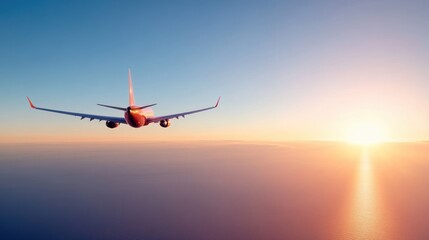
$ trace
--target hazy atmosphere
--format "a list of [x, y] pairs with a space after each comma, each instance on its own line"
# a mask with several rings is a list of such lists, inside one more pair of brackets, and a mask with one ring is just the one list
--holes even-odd
[[0, 5], [0, 194], [0, 240], [43, 239], [233, 239], [429, 240], [427, 208], [429, 200], [428, 181], [429, 161], [429, 1], [378, 0], [346, 1], [223, 1], [105, 1], [1, 0]]

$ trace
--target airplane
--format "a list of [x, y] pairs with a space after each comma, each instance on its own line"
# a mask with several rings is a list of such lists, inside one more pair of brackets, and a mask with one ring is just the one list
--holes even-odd
[[160, 127], [166, 128], [170, 126], [171, 122], [170, 120], [174, 118], [179, 119], [179, 117], [184, 117], [188, 115], [213, 109], [218, 107], [220, 99], [219, 97], [215, 105], [210, 107], [179, 113], [169, 115], [159, 116], [154, 116], [154, 113], [151, 107], [157, 104], [151, 104], [143, 106], [139, 106], [135, 105], [134, 96], [133, 85], [132, 87], [131, 71], [132, 70], [128, 69], [129, 97], [129, 106], [125, 108], [126, 107], [119, 107], [101, 104], [96, 104], [103, 107], [124, 111], [124, 117], [117, 117], [97, 115], [65, 111], [45, 108], [37, 107], [33, 104], [29, 97], [27, 95], [27, 99], [31, 108], [33, 109], [69, 115], [81, 117], [81, 120], [87, 118], [91, 121], [95, 119], [100, 121], [106, 121], [106, 126], [112, 129], [117, 127], [121, 124], [126, 124], [134, 128], [139, 128], [148, 125], [152, 123], [159, 123]]

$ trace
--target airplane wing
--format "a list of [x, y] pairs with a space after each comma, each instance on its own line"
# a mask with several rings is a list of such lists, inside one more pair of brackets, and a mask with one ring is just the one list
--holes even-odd
[[156, 123], [162, 120], [166, 120], [174, 118], [184, 117], [187, 115], [188, 115], [200, 112], [205, 111], [218, 107], [219, 101], [220, 101], [220, 97], [219, 97], [216, 104], [214, 106], [196, 110], [192, 111], [185, 112], [174, 114], [162, 116], [148, 118], [147, 121], [150, 123]]
[[46, 111], [63, 114], [70, 115], [74, 116], [81, 117], [81, 120], [85, 118], [87, 118], [91, 121], [95, 119], [101, 121], [109, 121], [118, 123], [127, 124], [124, 118], [122, 117], [116, 117], [106, 116], [96, 115], [81, 113], [71, 112], [58, 110], [43, 108], [36, 107], [31, 101], [27, 96], [27, 98], [31, 108], [39, 110]]

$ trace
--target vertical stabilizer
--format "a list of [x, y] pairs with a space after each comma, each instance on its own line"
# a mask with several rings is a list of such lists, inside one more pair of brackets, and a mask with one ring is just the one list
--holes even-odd
[[134, 95], [132, 83], [131, 72], [130, 68], [128, 69], [128, 73], [129, 89], [129, 106], [135, 106]]

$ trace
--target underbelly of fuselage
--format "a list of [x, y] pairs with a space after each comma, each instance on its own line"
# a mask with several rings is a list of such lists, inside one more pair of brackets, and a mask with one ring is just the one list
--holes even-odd
[[145, 112], [142, 108], [141, 110], [133, 110], [125, 112], [124, 116], [126, 121], [128, 125], [135, 128], [139, 128], [143, 126], [148, 125], [147, 118], [147, 116], [151, 116], [153, 115], [153, 111], [151, 109], [147, 109]]
[[144, 126], [146, 123], [146, 119], [144, 115], [136, 114], [134, 114], [126, 112], [125, 115], [125, 119], [128, 125], [132, 127], [137, 128]]

